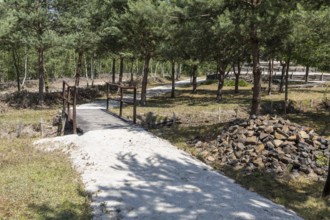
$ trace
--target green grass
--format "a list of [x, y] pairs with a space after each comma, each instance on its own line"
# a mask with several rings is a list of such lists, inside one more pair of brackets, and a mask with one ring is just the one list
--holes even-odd
[[[32, 145], [33, 138], [25, 137], [26, 138], [2, 139], [0, 145], [0, 219], [90, 219], [91, 215], [89, 204], [89, 199], [77, 172], [72, 169], [70, 162], [67, 157], [60, 152], [46, 152], [35, 149]], [[55, 110], [16, 110], [10, 109], [9, 113], [0, 116], [0, 126], [17, 123], [17, 121], [25, 125], [27, 124], [32, 126], [40, 122], [40, 117], [43, 117], [45, 121], [49, 121]]]

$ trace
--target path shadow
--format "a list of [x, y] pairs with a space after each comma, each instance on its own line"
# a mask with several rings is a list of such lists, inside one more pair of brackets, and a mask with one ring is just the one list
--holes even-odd
[[233, 182], [232, 180], [212, 170], [208, 167], [200, 162], [196, 162], [193, 158], [183, 155], [178, 159], [163, 156], [159, 154], [155, 154], [142, 161], [135, 154], [129, 153], [121, 153], [117, 155], [117, 160], [121, 162], [110, 167], [116, 171], [116, 176], [121, 172], [127, 173], [124, 179], [115, 181], [106, 185], [100, 185], [98, 188], [97, 202], [101, 204], [100, 207], [93, 207], [107, 215], [107, 219], [187, 219], [300, 219], [293, 212], [287, 211], [280, 206], [276, 205], [268, 200], [261, 197], [254, 193], [247, 191]]

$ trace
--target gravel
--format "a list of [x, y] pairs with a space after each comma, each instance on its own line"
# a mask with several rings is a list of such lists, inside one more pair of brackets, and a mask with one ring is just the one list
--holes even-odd
[[293, 212], [237, 185], [234, 181], [222, 175], [200, 161], [173, 146], [168, 142], [153, 135], [138, 127], [121, 127], [104, 130], [89, 131], [80, 136], [73, 135], [39, 140], [35, 143], [36, 147], [49, 151], [60, 150], [67, 153], [71, 159], [74, 167], [80, 172], [87, 191], [91, 193], [94, 219], [204, 219], [302, 219]]

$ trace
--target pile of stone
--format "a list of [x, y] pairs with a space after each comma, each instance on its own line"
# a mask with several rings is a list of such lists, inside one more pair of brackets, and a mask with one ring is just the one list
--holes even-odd
[[266, 116], [252, 117], [248, 120], [236, 120], [226, 127], [217, 138], [218, 157], [222, 165], [230, 165], [236, 168], [240, 168], [253, 171], [253, 170], [260, 169], [275, 173], [280, 175], [285, 173], [296, 174], [302, 174], [322, 176], [326, 176], [327, 172], [327, 158], [329, 158], [329, 153], [330, 141], [316, 134], [311, 128], [298, 125], [282, 118]]

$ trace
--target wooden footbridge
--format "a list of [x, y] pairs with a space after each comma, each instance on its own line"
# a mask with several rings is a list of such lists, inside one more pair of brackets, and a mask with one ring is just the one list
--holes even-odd
[[[66, 120], [70, 124], [72, 124], [72, 133], [76, 134], [78, 131], [84, 133], [93, 130], [99, 130], [120, 127], [129, 126], [136, 123], [136, 109], [137, 103], [136, 96], [137, 94], [136, 87], [124, 86], [123, 85], [106, 83], [107, 89], [107, 100], [101, 100], [90, 103], [77, 106], [77, 98], [78, 90], [77, 86], [71, 86], [65, 81], [63, 81], [63, 87], [62, 92], [63, 100], [62, 121]], [[124, 104], [129, 104], [133, 106], [133, 121], [128, 121], [122, 118], [122, 110]], [[114, 107], [119, 106], [119, 114], [117, 115], [109, 111], [110, 106]], [[63, 132], [64, 130], [65, 124], [63, 121], [62, 126]], [[128, 91], [132, 92], [128, 95], [124, 95]]]

